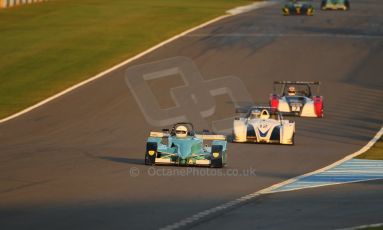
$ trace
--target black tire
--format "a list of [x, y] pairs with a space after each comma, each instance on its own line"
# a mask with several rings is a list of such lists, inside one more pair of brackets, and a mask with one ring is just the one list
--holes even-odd
[[295, 144], [295, 134], [294, 132], [292, 139], [292, 143], [289, 145], [294, 146]]
[[[157, 143], [155, 142], [148, 142], [146, 147], [145, 160], [145, 165], [153, 165], [155, 164], [155, 160], [157, 155]], [[149, 151], [154, 151], [156, 152], [152, 155], [149, 154]]]
[[308, 8], [311, 10], [311, 14], [308, 13], [308, 16], [313, 16], [314, 14], [314, 8], [312, 7]]
[[[219, 145], [213, 145], [211, 149], [211, 154], [210, 152], [211, 160], [211, 167], [216, 168], [222, 168], [223, 166], [223, 146]], [[219, 155], [218, 156], [214, 156], [213, 153], [219, 153]]]
[[285, 16], [289, 16], [290, 14], [290, 12], [288, 8], [287, 7], [283, 7], [285, 8], [282, 8], [282, 14]]
[[270, 138], [270, 140], [275, 141], [279, 141], [280, 139], [280, 131], [281, 127], [280, 126], [276, 126], [278, 127], [275, 127], [272, 131]]
[[350, 10], [350, 2], [347, 0], [345, 2], [345, 4], [347, 9], [345, 10]]
[[327, 0], [322, 0], [321, 3], [320, 9], [321, 8], [323, 10], [324, 5], [325, 7], [326, 1]]

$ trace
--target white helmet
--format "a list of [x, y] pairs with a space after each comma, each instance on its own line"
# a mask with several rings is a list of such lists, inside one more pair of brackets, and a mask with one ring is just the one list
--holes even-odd
[[288, 89], [288, 95], [291, 96], [295, 96], [296, 94], [296, 90], [294, 86], [290, 86]]
[[176, 137], [179, 138], [183, 138], [187, 137], [188, 129], [184, 126], [180, 125], [182, 126], [178, 126], [175, 131], [176, 133]]

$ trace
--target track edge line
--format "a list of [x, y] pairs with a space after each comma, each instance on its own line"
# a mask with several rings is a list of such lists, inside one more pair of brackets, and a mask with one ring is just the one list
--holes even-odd
[[189, 29], [166, 40], [144, 51], [139, 53], [132, 57], [122, 62], [111, 67], [104, 71], [76, 84], [39, 102], [22, 110], [4, 118], [0, 120], [0, 124], [1, 124], [25, 114], [46, 104], [62, 96], [83, 86], [100, 78], [104, 77], [108, 74], [127, 64], [128, 64], [148, 54], [170, 43], [194, 31], [202, 28], [226, 18], [234, 16], [230, 14], [223, 14], [225, 15], [219, 16], [199, 25]]
[[[271, 194], [282, 192], [294, 191], [298, 190], [307, 189], [307, 188], [294, 189], [286, 191], [272, 191], [278, 188], [296, 181], [304, 177], [312, 175], [321, 172], [338, 165], [357, 156], [362, 154], [368, 150], [382, 137], [383, 133], [383, 125], [380, 130], [376, 134], [367, 144], [357, 151], [329, 165], [320, 169], [292, 178], [270, 186], [266, 188], [243, 196], [208, 209], [203, 210], [181, 220], [163, 227], [159, 230], [172, 230], [180, 228], [193, 223], [210, 215], [219, 211], [223, 211], [229, 208], [232, 208], [252, 199], [258, 197], [262, 195]], [[318, 187], [330, 186], [331, 185], [315, 186]], [[359, 181], [349, 182], [350, 183], [360, 182], [363, 180]], [[346, 184], [344, 183], [336, 183], [339, 184]]]

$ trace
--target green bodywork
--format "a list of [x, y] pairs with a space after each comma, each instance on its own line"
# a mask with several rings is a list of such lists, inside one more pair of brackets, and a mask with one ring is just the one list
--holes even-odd
[[197, 165], [196, 160], [211, 160], [212, 156], [212, 146], [221, 146], [222, 149], [221, 154], [222, 159], [222, 163], [225, 164], [227, 159], [226, 152], [226, 148], [227, 142], [222, 140], [213, 140], [210, 147], [208, 146], [204, 146], [204, 141], [200, 138], [193, 136], [188, 136], [185, 138], [177, 138], [176, 136], [160, 137], [150, 137], [147, 139], [147, 143], [157, 143], [156, 158], [166, 159], [170, 159], [170, 164], [183, 165]]
[[312, 5], [311, 1], [305, 0], [307, 1], [303, 0], [288, 0], [290, 1], [285, 1], [285, 5], [288, 6], [293, 7], [305, 5], [310, 5], [310, 6]]
[[346, 0], [326, 0], [326, 4], [345, 4], [346, 2]]

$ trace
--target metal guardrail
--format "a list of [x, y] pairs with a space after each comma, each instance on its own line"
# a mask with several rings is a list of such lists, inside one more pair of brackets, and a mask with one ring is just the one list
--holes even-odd
[[46, 1], [47, 0], [0, 0], [0, 8], [5, 8], [12, 7], [25, 4], [29, 4], [34, 3]]

